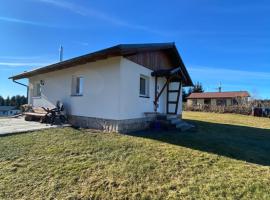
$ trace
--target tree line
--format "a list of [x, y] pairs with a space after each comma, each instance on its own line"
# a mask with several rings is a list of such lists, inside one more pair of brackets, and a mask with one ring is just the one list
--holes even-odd
[[27, 99], [26, 97], [22, 95], [23, 96], [19, 95], [14, 96], [10, 97], [9, 96], [6, 98], [5, 98], [1, 96], [0, 97], [0, 106], [16, 106], [14, 107], [18, 108], [22, 105], [27, 104]]
[[187, 101], [187, 97], [192, 93], [203, 93], [204, 91], [202, 84], [199, 82], [198, 82], [194, 84], [194, 87], [190, 87], [188, 90], [184, 89], [183, 89], [182, 93], [184, 103], [185, 102]]

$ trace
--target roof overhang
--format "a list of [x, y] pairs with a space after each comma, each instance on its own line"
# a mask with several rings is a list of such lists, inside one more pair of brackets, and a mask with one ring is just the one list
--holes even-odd
[[183, 86], [193, 86], [193, 85], [192, 81], [189, 81], [189, 77], [183, 72], [182, 67], [178, 67], [176, 68], [164, 70], [158, 70], [151, 73], [152, 76], [158, 77], [162, 77], [171, 78], [171, 81], [174, 82], [182, 82], [184, 83]]
[[143, 52], [148, 51], [155, 51], [164, 50], [169, 51], [172, 56], [173, 56], [175, 60], [175, 64], [176, 68], [180, 68], [182, 74], [185, 79], [185, 86], [193, 86], [192, 81], [182, 60], [178, 51], [174, 43], [152, 43], [150, 44], [122, 44], [118, 45], [105, 49], [81, 56], [77, 57], [64, 61], [56, 63], [27, 72], [24, 72], [20, 74], [9, 77], [9, 79], [16, 80], [25, 78], [29, 78], [37, 75], [64, 69], [87, 63], [105, 59], [112, 57], [121, 56], [125, 56]]

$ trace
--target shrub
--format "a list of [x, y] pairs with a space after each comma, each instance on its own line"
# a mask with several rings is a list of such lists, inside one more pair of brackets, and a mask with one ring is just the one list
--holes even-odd
[[250, 105], [242, 105], [224, 106], [220, 106], [202, 105], [198, 105], [194, 106], [184, 106], [184, 110], [189, 111], [207, 112], [224, 113], [233, 113], [245, 115], [251, 115], [252, 113], [252, 106]]

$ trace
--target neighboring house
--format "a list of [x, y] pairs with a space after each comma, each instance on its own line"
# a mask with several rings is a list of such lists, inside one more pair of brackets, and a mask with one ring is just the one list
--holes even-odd
[[28, 100], [33, 106], [54, 107], [59, 99], [65, 106], [69, 119], [70, 123], [82, 127], [105, 129], [112, 131], [124, 131], [142, 129], [148, 127], [152, 112], [165, 114], [182, 115], [182, 86], [193, 86], [192, 81], [185, 67], [174, 43], [158, 43], [154, 44], [124, 44], [115, 46], [85, 55], [20, 74], [9, 78], [15, 80], [29, 78], [29, 87]]
[[239, 91], [237, 92], [210, 92], [198, 93], [194, 93], [190, 94], [187, 98], [187, 105], [188, 107], [204, 105], [219, 106], [229, 106], [243, 104], [248, 102], [250, 95], [247, 91]]
[[20, 114], [20, 110], [13, 106], [0, 106], [0, 115], [1, 117], [6, 116], [11, 116], [15, 115]]

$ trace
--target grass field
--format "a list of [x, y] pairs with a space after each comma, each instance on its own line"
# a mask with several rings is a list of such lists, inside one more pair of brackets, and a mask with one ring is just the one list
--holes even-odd
[[102, 134], [68, 128], [62, 129], [54, 129], [4, 137], [0, 137], [0, 199], [149, 199], [270, 199], [270, 119], [264, 119], [238, 115], [205, 113], [186, 112], [183, 117], [198, 127], [196, 132], [143, 132], [126, 135], [106, 133]]

